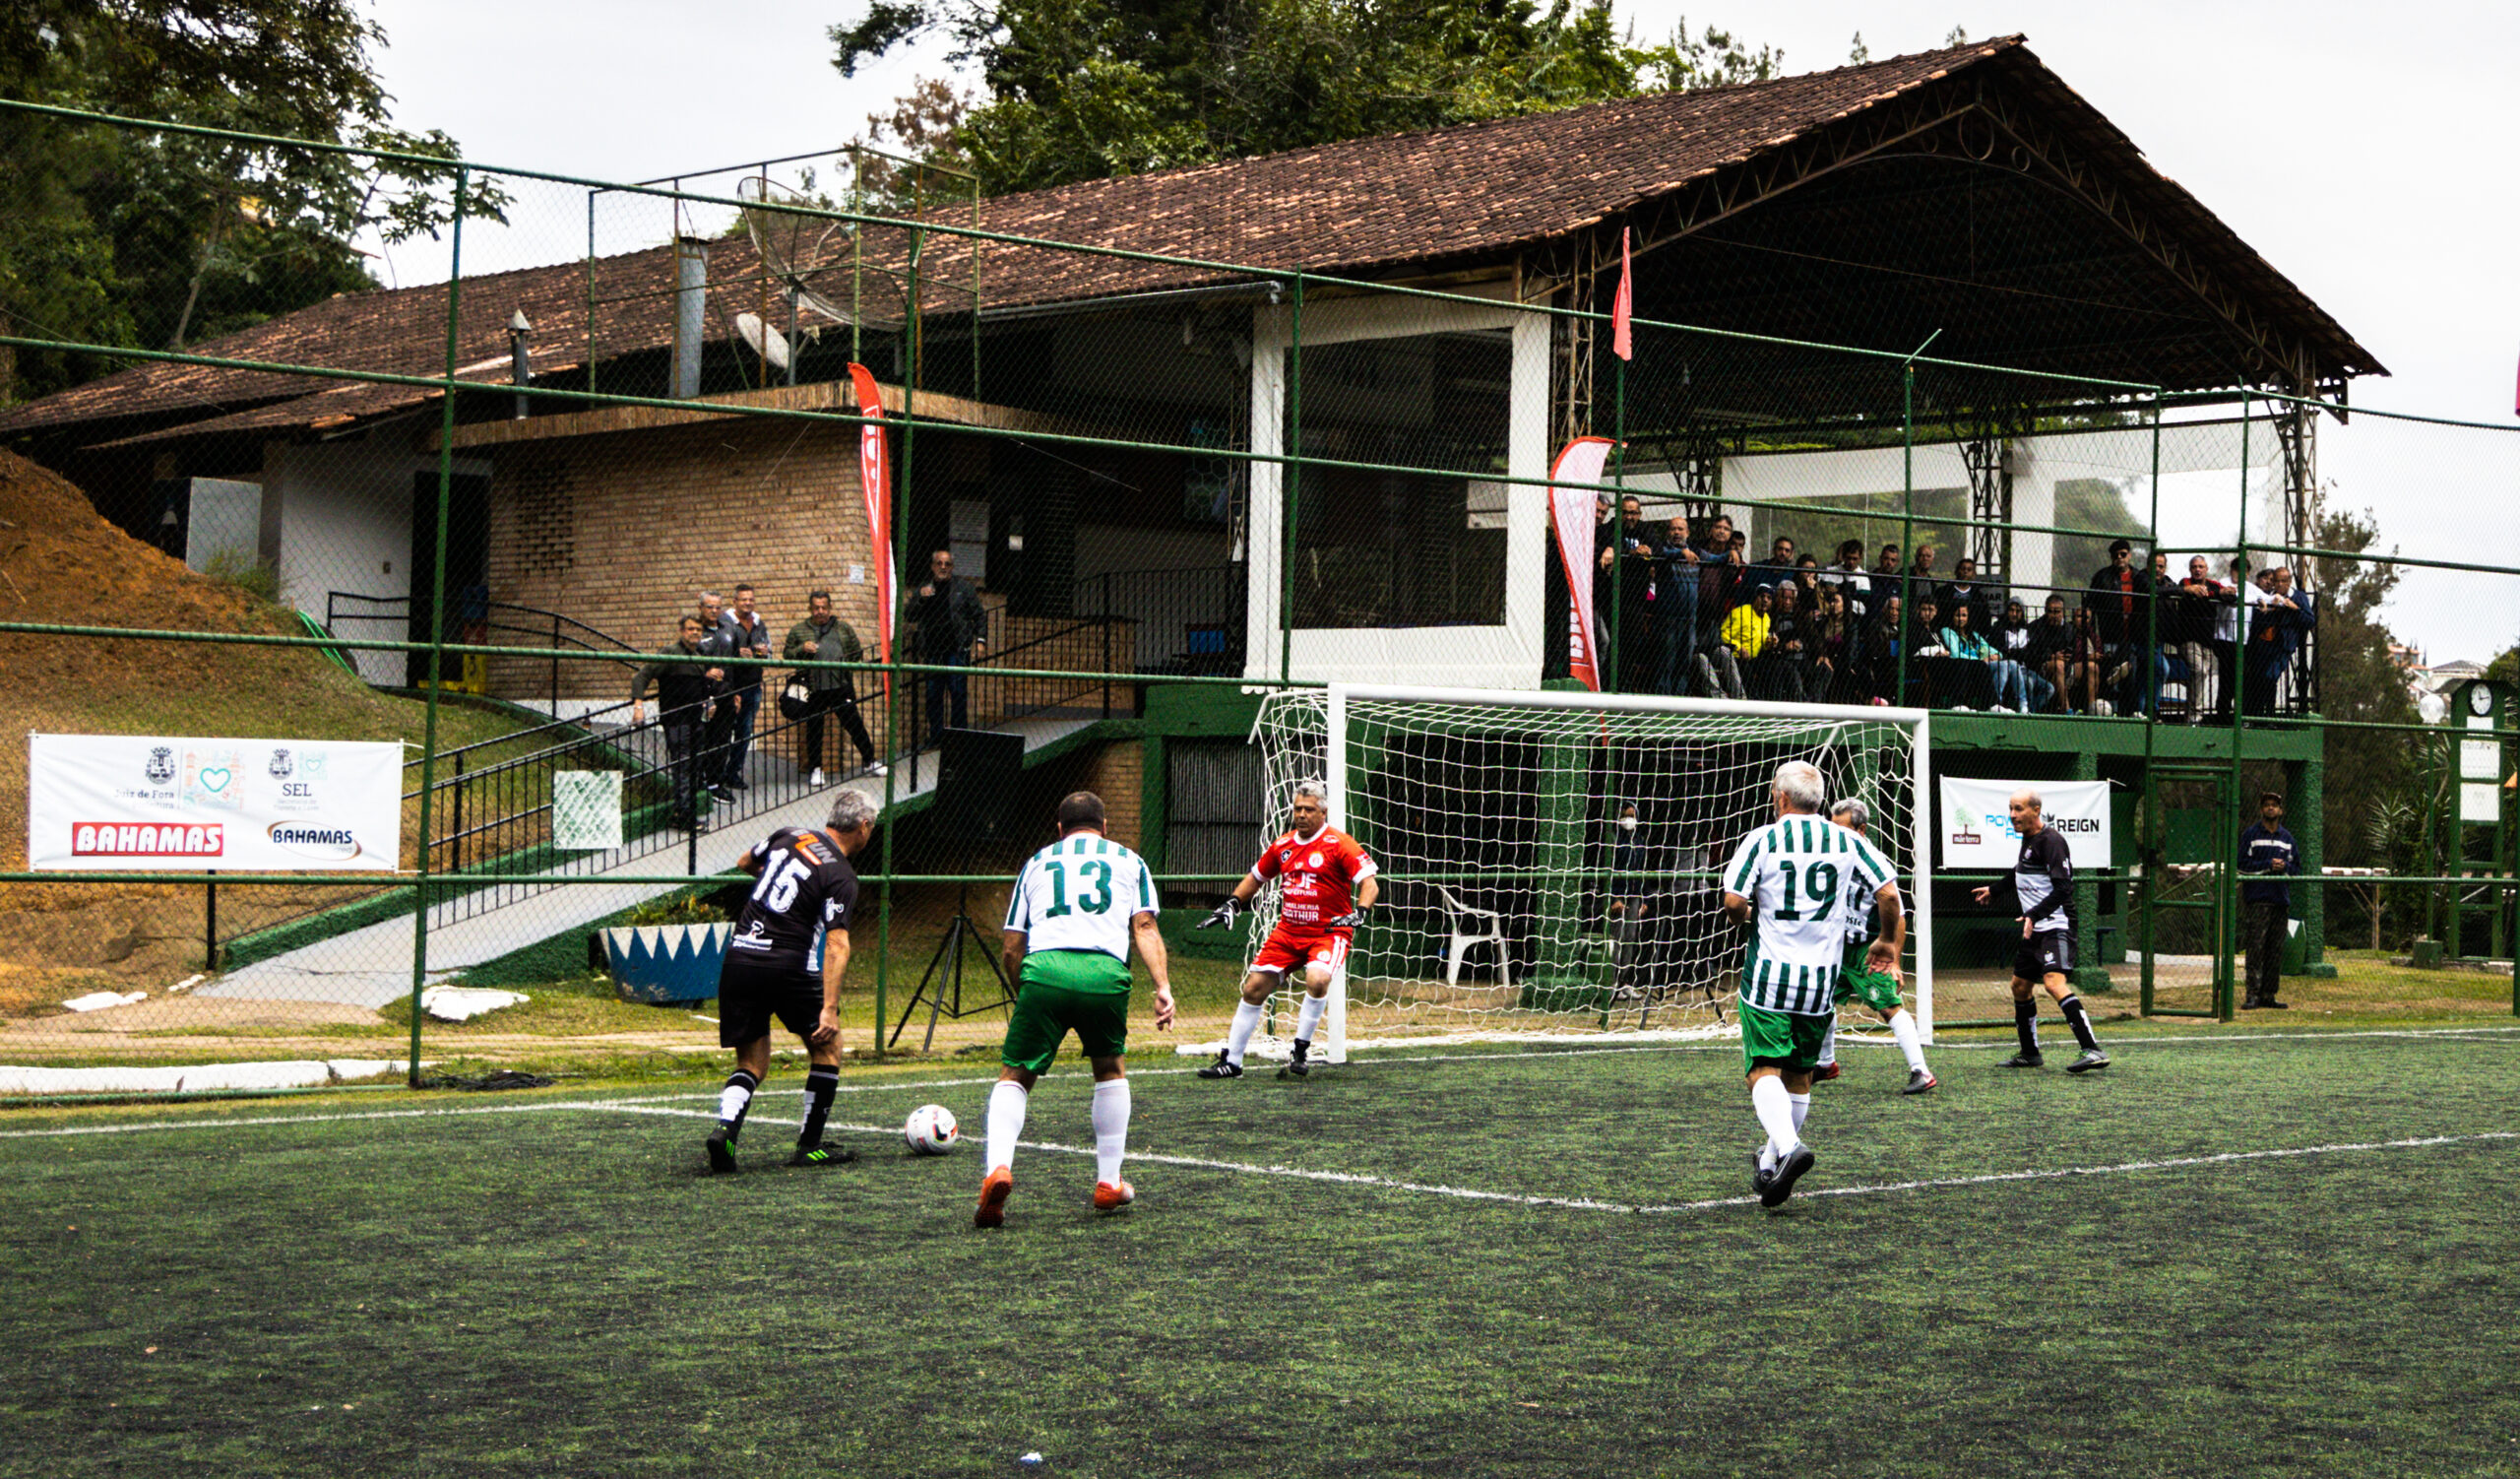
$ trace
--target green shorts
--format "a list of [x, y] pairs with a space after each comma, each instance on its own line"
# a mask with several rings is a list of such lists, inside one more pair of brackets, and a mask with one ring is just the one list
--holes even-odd
[[1903, 1002], [1896, 980], [1888, 974], [1873, 972], [1867, 968], [1867, 941], [1854, 941], [1847, 946], [1840, 980], [1833, 994], [1833, 1004], [1842, 1004], [1850, 1000], [1859, 1000], [1868, 1007], [1886, 1016], [1902, 1008]]
[[1808, 1015], [1771, 1011], [1742, 999], [1736, 1004], [1741, 1024], [1745, 1073], [1764, 1066], [1800, 1070], [1816, 1067], [1825, 1036], [1835, 1017], [1828, 1015]]
[[1125, 1051], [1131, 979], [1127, 963], [1099, 950], [1052, 950], [1027, 955], [1001, 1054], [1003, 1064], [1037, 1073], [1047, 1071], [1068, 1032], [1073, 1031], [1086, 1058], [1120, 1057]]

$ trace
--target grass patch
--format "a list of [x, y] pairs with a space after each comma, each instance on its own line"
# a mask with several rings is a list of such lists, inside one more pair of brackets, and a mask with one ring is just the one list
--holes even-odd
[[[714, 1078], [647, 1086], [640, 1114], [584, 1109], [586, 1083], [511, 1095], [344, 1096], [340, 1114], [460, 1109], [452, 1116], [277, 1124], [327, 1104], [22, 1113], [5, 1130], [176, 1121], [188, 1130], [0, 1139], [0, 1219], [18, 1263], [47, 1270], [0, 1309], [0, 1404], [20, 1447], [59, 1472], [445, 1472], [1007, 1474], [1031, 1450], [1058, 1474], [2511, 1474], [2520, 1464], [2515, 1273], [2504, 1207], [2520, 1187], [2520, 1142], [2488, 1139], [1911, 1190], [1862, 1188], [2517, 1129], [2499, 1087], [2520, 1033], [2459, 1038], [2125, 1035], [2115, 1067], [2091, 1079], [1996, 1069], [2003, 1046], [1938, 1049], [1934, 1096], [1900, 1098], [1895, 1055], [1859, 1048], [1814, 1108], [1812, 1191], [1774, 1215], [1740, 1204], [1752, 1131], [1735, 1050], [1396, 1054], [1304, 1083], [1205, 1083], [1151, 1061], [1136, 1075], [1135, 1210], [1105, 1219], [1085, 1208], [1089, 1158], [1028, 1148], [1005, 1231], [969, 1227], [976, 1157], [908, 1158], [891, 1128], [914, 1104], [937, 1099], [978, 1131], [989, 1065], [850, 1066], [836, 1119], [866, 1160], [836, 1171], [780, 1170], [797, 1074], [781, 1061], [733, 1179], [699, 1174]], [[1028, 1139], [1089, 1146], [1087, 1076], [1057, 1072], [1033, 1095]], [[1685, 1209], [1617, 1212], [1513, 1196]]]

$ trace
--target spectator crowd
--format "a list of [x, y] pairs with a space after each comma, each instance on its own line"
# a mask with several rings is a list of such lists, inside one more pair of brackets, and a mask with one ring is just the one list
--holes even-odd
[[2285, 713], [2301, 706], [2305, 643], [2317, 620], [2317, 602], [2287, 567], [2267, 566], [2248, 579], [2242, 560], [2218, 576], [2205, 555], [2191, 556], [2178, 574], [2164, 550], [2139, 561], [2130, 541], [2113, 542], [2108, 562], [2077, 589], [2016, 590], [1983, 577], [1967, 556], [1939, 572], [1935, 547], [1883, 545], [1868, 565], [1862, 541], [1842, 541], [1828, 564], [1780, 536], [1760, 557], [1728, 516], [1648, 522], [1637, 498], [1601, 502], [1592, 562], [1598, 649], [1619, 691], [1837, 704], [1891, 704], [2027, 713], [2142, 714], [2201, 723], [2229, 715], [2235, 692], [2249, 714]]

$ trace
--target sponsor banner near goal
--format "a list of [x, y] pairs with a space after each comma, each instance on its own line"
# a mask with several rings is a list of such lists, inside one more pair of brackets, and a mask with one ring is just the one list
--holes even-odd
[[398, 867], [403, 763], [399, 743], [81, 735], [31, 735], [27, 855], [33, 869], [117, 870], [393, 870]]
[[1994, 780], [1943, 777], [1940, 781], [1942, 865], [1948, 868], [2006, 870], [2018, 863], [2021, 838], [2009, 819], [2008, 799], [2020, 789], [2033, 789], [2042, 797], [2044, 821], [2065, 837], [2075, 868], [2101, 869], [2111, 866], [2110, 788], [2106, 781], [2078, 782]]

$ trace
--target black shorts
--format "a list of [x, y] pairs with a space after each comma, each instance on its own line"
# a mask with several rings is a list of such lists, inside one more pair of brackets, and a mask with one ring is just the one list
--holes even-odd
[[801, 1040], [818, 1028], [823, 998], [822, 983], [818, 974], [729, 956], [722, 966], [719, 994], [720, 1035], [722, 1048], [739, 1048], [768, 1036], [773, 1016]]
[[2071, 930], [2038, 931], [2031, 939], [2020, 941], [2012, 971], [2017, 979], [2039, 984], [2048, 973], [2061, 973], [2069, 976], [2075, 968]]

